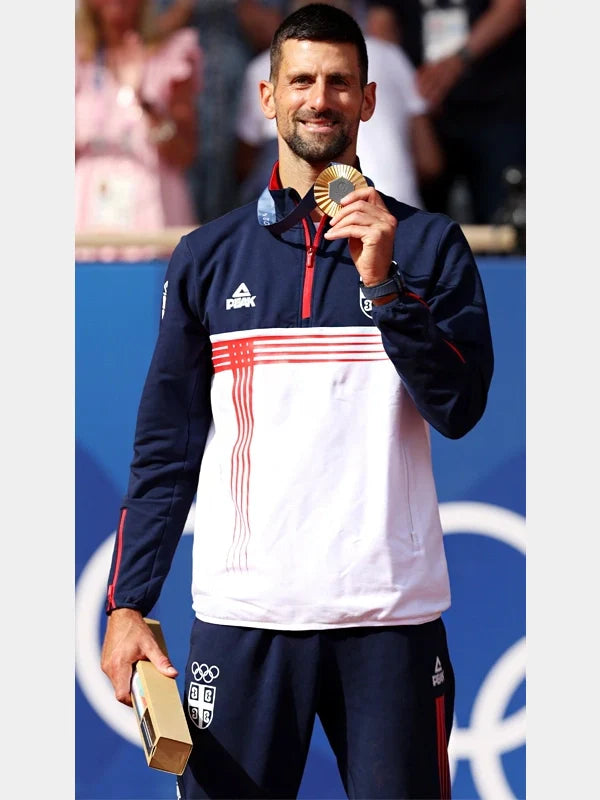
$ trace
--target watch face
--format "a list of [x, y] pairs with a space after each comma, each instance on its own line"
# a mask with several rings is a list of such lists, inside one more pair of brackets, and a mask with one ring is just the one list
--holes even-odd
[[356, 189], [368, 187], [368, 183], [362, 174], [352, 166], [341, 164], [332, 164], [320, 173], [315, 182], [313, 192], [318, 207], [326, 214], [332, 218], [341, 208], [340, 203], [345, 196]]

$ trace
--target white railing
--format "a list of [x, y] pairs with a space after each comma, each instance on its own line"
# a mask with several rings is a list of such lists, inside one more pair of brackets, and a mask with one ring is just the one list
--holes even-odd
[[[184, 227], [173, 227], [151, 232], [94, 232], [80, 233], [75, 236], [75, 248], [109, 246], [120, 247], [135, 246], [142, 247], [146, 246], [158, 248], [166, 253], [173, 250], [182, 236], [190, 232], [194, 228]], [[511, 253], [516, 252], [518, 244], [517, 230], [509, 225], [463, 225], [462, 228], [471, 248], [474, 253]]]

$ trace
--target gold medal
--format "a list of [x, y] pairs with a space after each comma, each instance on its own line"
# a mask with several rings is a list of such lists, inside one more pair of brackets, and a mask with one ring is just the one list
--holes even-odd
[[339, 202], [348, 194], [357, 189], [368, 188], [368, 183], [362, 174], [352, 166], [341, 164], [332, 164], [319, 174], [314, 185], [314, 197], [319, 209], [332, 218], [342, 207]]

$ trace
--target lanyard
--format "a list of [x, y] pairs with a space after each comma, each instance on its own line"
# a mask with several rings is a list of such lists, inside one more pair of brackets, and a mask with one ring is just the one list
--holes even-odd
[[354, 167], [332, 161], [318, 176], [315, 182], [293, 210], [283, 218], [278, 221], [274, 200], [268, 187], [264, 189], [257, 202], [257, 217], [260, 225], [267, 228], [275, 234], [283, 233], [299, 221], [308, 216], [317, 205], [328, 216], [334, 216], [340, 208], [339, 204], [342, 198], [356, 189], [374, 185]]

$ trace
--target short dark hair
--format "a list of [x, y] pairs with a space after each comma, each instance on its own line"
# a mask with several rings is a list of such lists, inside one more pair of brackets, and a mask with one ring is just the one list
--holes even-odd
[[368, 62], [366, 43], [360, 27], [353, 17], [344, 11], [332, 5], [321, 3], [311, 3], [300, 8], [284, 19], [275, 32], [270, 46], [271, 80], [276, 78], [280, 65], [282, 44], [289, 39], [318, 41], [354, 44], [357, 48], [361, 85], [365, 86], [367, 82]]

